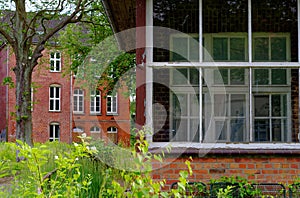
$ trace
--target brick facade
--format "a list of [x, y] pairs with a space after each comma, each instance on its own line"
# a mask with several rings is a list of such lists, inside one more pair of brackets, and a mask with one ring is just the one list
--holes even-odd
[[[208, 184], [213, 179], [218, 179], [224, 176], [230, 177], [233, 176], [240, 176], [256, 183], [280, 183], [287, 185], [295, 181], [295, 180], [300, 174], [300, 160], [299, 153], [295, 154], [286, 155], [258, 154], [221, 154], [208, 154], [204, 157], [197, 157], [195, 156], [191, 162], [191, 167], [193, 171], [193, 175], [188, 178], [190, 182], [202, 182]], [[185, 161], [190, 159], [187, 157], [183, 157], [177, 158], [167, 157], [163, 164], [157, 162], [153, 163], [153, 179], [160, 180], [166, 179], [167, 183], [166, 188], [168, 190], [171, 184], [178, 181], [179, 172], [183, 170], [187, 170], [187, 166], [185, 165]]]
[[[61, 60], [62, 70], [61, 72], [50, 72], [49, 65], [50, 50], [45, 50], [40, 61], [40, 65], [35, 68], [32, 79], [35, 89], [33, 96], [33, 109], [32, 114], [33, 132], [32, 134], [34, 142], [45, 142], [49, 140], [50, 126], [51, 123], [59, 124], [60, 132], [60, 141], [70, 143], [73, 141], [78, 141], [77, 136], [81, 134], [73, 133], [73, 128], [75, 128], [78, 123], [83, 122], [82, 126], [86, 134], [91, 136], [90, 127], [99, 125], [103, 130], [100, 134], [91, 134], [99, 138], [106, 137], [106, 129], [112, 126], [117, 127], [118, 131], [115, 143], [123, 143], [129, 146], [130, 128], [129, 98], [122, 95], [125, 90], [120, 90], [118, 94], [118, 115], [106, 115], [106, 101], [103, 94], [102, 97], [101, 102], [102, 116], [88, 114], [90, 106], [88, 99], [91, 96], [85, 95], [85, 110], [84, 114], [80, 115], [73, 114], [73, 107], [72, 105], [74, 85], [74, 78], [70, 75], [66, 73], [66, 66], [69, 60], [63, 56]], [[8, 89], [7, 97], [3, 90], [6, 90], [7, 86], [0, 86], [1, 95], [0, 108], [2, 112], [5, 108], [5, 113], [1, 112], [2, 120], [1, 118], [0, 126], [8, 129], [8, 141], [15, 141], [15, 130], [16, 124], [13, 115], [15, 104], [15, 89]], [[49, 111], [49, 87], [52, 85], [58, 85], [61, 89], [60, 111], [56, 112]], [[15, 64], [14, 55], [10, 53], [9, 60], [4, 59], [3, 55], [8, 48], [4, 48], [1, 51], [1, 69], [7, 64], [9, 69], [9, 76], [15, 79], [13, 71], [11, 69]], [[1, 76], [0, 77], [6, 76], [5, 71], [1, 70]], [[3, 103], [3, 100], [7, 100], [9, 103]]]

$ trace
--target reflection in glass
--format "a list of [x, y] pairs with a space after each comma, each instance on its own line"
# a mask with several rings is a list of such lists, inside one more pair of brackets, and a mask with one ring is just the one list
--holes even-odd
[[256, 119], [254, 122], [254, 137], [255, 141], [260, 142], [266, 141], [270, 141], [270, 135], [269, 133], [270, 129], [269, 120], [265, 119]]

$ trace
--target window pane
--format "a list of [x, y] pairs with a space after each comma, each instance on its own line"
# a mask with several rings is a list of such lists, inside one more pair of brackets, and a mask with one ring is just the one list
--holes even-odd
[[279, 119], [272, 119], [272, 141], [282, 141], [282, 129], [285, 128], [284, 125], [283, 120]]
[[254, 60], [257, 61], [265, 61], [269, 60], [269, 38], [254, 38]]
[[54, 98], [54, 87], [50, 87], [50, 98]]
[[256, 119], [254, 122], [254, 133], [255, 141], [261, 142], [262, 141], [270, 141], [270, 135], [269, 133], [270, 129], [269, 120], [265, 119]]
[[245, 70], [243, 69], [230, 69], [230, 84], [233, 85], [244, 85], [245, 83]]
[[175, 85], [186, 85], [188, 80], [188, 69], [174, 69], [173, 72], [173, 79], [172, 84]]
[[56, 61], [56, 71], [60, 71], [60, 62], [58, 61]]
[[190, 78], [190, 84], [195, 85], [199, 85], [199, 70], [194, 68], [190, 68], [189, 70]]
[[195, 142], [199, 142], [199, 119], [191, 119], [190, 122], [190, 141]]
[[230, 38], [230, 60], [241, 61], [245, 61], [245, 44], [246, 42], [244, 38]]
[[274, 61], [285, 61], [287, 60], [286, 53], [286, 38], [282, 38], [276, 37], [278, 38], [274, 37], [276, 38], [271, 38], [271, 60]]
[[186, 94], [176, 94], [176, 97], [178, 97], [173, 99], [175, 99], [174, 103], [175, 107], [174, 108], [176, 117], [177, 116], [187, 116], [188, 111], [188, 107], [187, 105], [188, 99]]
[[[251, 0], [252, 6], [251, 5], [252, 12], [252, 30], [254, 33], [257, 32], [269, 33], [270, 35], [280, 33], [285, 33], [289, 34], [290, 40], [288, 44], [290, 49], [287, 51], [291, 51], [290, 56], [292, 57], [285, 57], [287, 53], [283, 53], [283, 50], [286, 50], [282, 40], [278, 40], [274, 44], [271, 38], [271, 43], [269, 51], [271, 56], [267, 60], [280, 61], [290, 61], [289, 58], [293, 62], [298, 62], [298, 33], [297, 28], [298, 22], [297, 15], [298, 9], [296, 0]], [[265, 56], [262, 56], [261, 59], [257, 59], [254, 56], [254, 60], [264, 60]], [[256, 54], [256, 50], [254, 54], [260, 56], [260, 54]]]
[[267, 69], [255, 69], [254, 72], [254, 85], [268, 85], [269, 83], [269, 70]]
[[269, 107], [270, 109], [269, 100], [269, 96], [255, 96], [254, 99], [255, 115], [257, 117], [268, 117], [269, 115]]
[[230, 124], [231, 126], [231, 128], [230, 141], [235, 142], [243, 142], [244, 140], [244, 135], [246, 131], [245, 128], [245, 119], [232, 119]]
[[246, 115], [245, 112], [245, 106], [246, 102], [245, 95], [243, 94], [232, 94], [231, 97], [231, 116], [240, 117], [242, 117]]
[[60, 107], [59, 103], [59, 100], [55, 100], [55, 110], [59, 110], [59, 105]]
[[271, 73], [272, 75], [272, 83], [273, 85], [280, 84], [278, 85], [282, 84], [281, 85], [287, 84], [287, 82], [286, 69], [272, 69]]
[[171, 45], [173, 45], [172, 50], [171, 62], [172, 61], [189, 61], [188, 58], [188, 38], [180, 37], [176, 37], [172, 39], [172, 41]]
[[50, 110], [55, 110], [54, 107], [54, 101], [52, 100], [50, 100]]
[[217, 69], [219, 70], [214, 70], [214, 84], [217, 85], [223, 85], [223, 84], [227, 85], [228, 83], [228, 69]]
[[[199, 0], [163, 0], [165, 1], [157, 0], [153, 0], [153, 27], [162, 27], [169, 28], [170, 31], [157, 31], [156, 32], [154, 28], [153, 37], [153, 42], [154, 46], [153, 53], [153, 60], [156, 62], [166, 62], [170, 61], [170, 48], [172, 39], [169, 38], [176, 33], [180, 32], [192, 35], [199, 35]], [[198, 56], [193, 51], [191, 57], [195, 58]], [[189, 46], [185, 45], [185, 50], [187, 50]], [[194, 49], [194, 45], [189, 48]], [[176, 30], [176, 32], [171, 30]]]
[[56, 58], [59, 59], [60, 59], [60, 53], [58, 51], [56, 54]]
[[190, 97], [190, 115], [193, 116], [199, 116], [199, 95], [197, 94], [198, 95], [194, 94], [191, 94]]
[[173, 127], [174, 127], [172, 132], [173, 136], [173, 141], [187, 141], [188, 139], [187, 135], [188, 133], [187, 134], [188, 128], [187, 119], [174, 119], [173, 122]]
[[216, 140], [221, 140], [226, 141], [227, 139], [227, 126], [226, 121], [216, 121], [215, 124], [215, 130], [216, 136]]
[[199, 61], [199, 37], [193, 37], [195, 38], [190, 38], [189, 41], [189, 61]]
[[228, 39], [226, 38], [213, 38], [213, 59], [217, 61], [220, 60], [228, 60]]
[[215, 94], [214, 97], [214, 115], [217, 116], [226, 116], [227, 114], [226, 110], [227, 111], [226, 107], [227, 99], [228, 96], [223, 94]]
[[59, 95], [60, 89], [59, 87], [55, 87], [54, 90], [55, 88], [55, 98], [59, 98], [60, 94]]
[[286, 96], [284, 95], [273, 95], [271, 96], [272, 106], [272, 116], [279, 117], [286, 116], [286, 107], [287, 109]]

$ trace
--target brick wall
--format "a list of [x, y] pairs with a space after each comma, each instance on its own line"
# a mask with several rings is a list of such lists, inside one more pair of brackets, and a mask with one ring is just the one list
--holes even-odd
[[[270, 183], [281, 183], [285, 185], [293, 182], [300, 174], [300, 159], [299, 155], [291, 155], [287, 156], [281, 155], [251, 155], [208, 155], [204, 157], [193, 157], [191, 164], [193, 175], [189, 177], [189, 181], [193, 182], [198, 181], [208, 184], [211, 179], [218, 179], [223, 176], [240, 176], [254, 182], [261, 183], [267, 182]], [[187, 170], [187, 167], [184, 162], [189, 159], [187, 157], [175, 158], [167, 157], [162, 164], [158, 162], [153, 162], [153, 178], [156, 180], [166, 179], [167, 183], [166, 189], [168, 189], [172, 183], [178, 181], [179, 173], [182, 170]]]

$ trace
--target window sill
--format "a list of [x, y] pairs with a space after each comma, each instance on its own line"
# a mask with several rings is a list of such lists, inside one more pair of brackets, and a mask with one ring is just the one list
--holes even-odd
[[153, 153], [161, 153], [162, 149], [165, 153], [166, 148], [170, 147], [171, 149], [170, 155], [192, 155], [203, 156], [207, 154], [214, 155], [225, 155], [223, 154], [230, 155], [300, 155], [300, 143], [253, 143], [237, 144], [215, 143], [187, 143], [181, 142], [183, 143], [173, 142], [166, 142], [164, 143], [150, 143], [149, 150]]
[[120, 114], [116, 113], [108, 113], [105, 115], [110, 116], [118, 116]]

